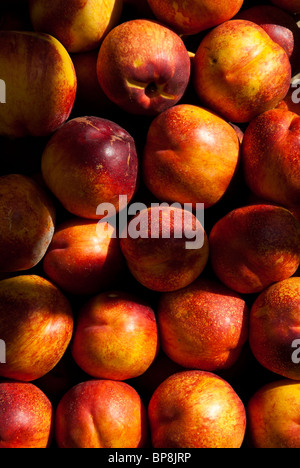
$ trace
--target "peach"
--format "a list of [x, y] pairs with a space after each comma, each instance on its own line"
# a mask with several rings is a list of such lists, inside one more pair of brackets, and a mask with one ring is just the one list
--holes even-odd
[[210, 257], [212, 268], [219, 279], [228, 287], [242, 294], [258, 293], [273, 283], [289, 278], [298, 270], [300, 258], [300, 225], [291, 212], [283, 207], [258, 203], [254, 205], [245, 206], [234, 209], [218, 220], [214, 225], [209, 235]]
[[73, 331], [73, 316], [71, 307], [69, 302], [59, 289], [47, 280], [39, 276], [27, 274], [0, 280], [0, 335], [6, 346], [6, 363], [0, 363], [0, 376], [21, 381], [33, 381], [50, 372], [63, 356], [70, 342]]
[[216, 204], [223, 196], [227, 190], [236, 172], [239, 163], [240, 145], [235, 130], [226, 121], [207, 110], [197, 106], [188, 104], [181, 104], [164, 111], [151, 122], [145, 145], [142, 165], [143, 173], [143, 181], [148, 188], [158, 199], [169, 202], [192, 203], [203, 202], [206, 208]]
[[81, 309], [77, 322], [72, 344], [72, 354], [75, 361], [80, 368], [93, 377], [115, 380], [125, 380], [137, 377], [145, 372], [156, 358], [159, 346], [159, 341], [155, 313], [151, 307], [134, 295], [120, 291], [110, 291], [99, 294], [88, 301]]
[[128, 204], [135, 193], [138, 179], [138, 159], [134, 139], [127, 131], [114, 122], [99, 117], [88, 116], [84, 117], [78, 117], [68, 121], [50, 138], [43, 152], [41, 164], [42, 174], [47, 187], [56, 197], [67, 211], [76, 216], [89, 219], [99, 219], [97, 212], [98, 206], [103, 203], [109, 203], [118, 211], [126, 207], [119, 204], [120, 195], [126, 196]]
[[257, 5], [250, 8], [240, 11], [236, 17], [236, 19], [241, 19], [251, 21], [259, 25], [266, 31], [273, 41], [279, 44], [286, 52], [290, 60], [293, 70], [297, 70], [299, 68], [298, 61], [300, 50], [300, 31], [293, 16], [280, 8], [272, 5]]
[[146, 444], [148, 437], [147, 412], [139, 395], [131, 386], [124, 382], [105, 380], [89, 380], [78, 384], [70, 389], [61, 399], [56, 410], [55, 431], [55, 437], [59, 448], [104, 448], [108, 449], [117, 448], [143, 448]]
[[206, 233], [199, 220], [193, 213], [179, 207], [158, 205], [143, 209], [140, 213], [132, 218], [127, 227], [121, 234], [120, 245], [128, 267], [134, 278], [141, 284], [148, 289], [160, 292], [177, 290], [193, 282], [203, 271], [208, 261], [209, 253], [209, 247]]
[[111, 224], [107, 223], [103, 229], [99, 229], [97, 221], [73, 218], [63, 222], [57, 227], [52, 240], [43, 260], [43, 267], [44, 271], [51, 281], [58, 285], [64, 291], [76, 295], [82, 295], [95, 294], [107, 288], [111, 285], [120, 277], [120, 273], [124, 270], [124, 259], [120, 247], [120, 243], [116, 233], [116, 229]]
[[32, 178], [21, 174], [9, 174], [0, 177], [0, 215], [1, 219], [0, 232], [0, 272], [13, 272], [29, 270], [37, 265], [45, 255], [53, 237], [55, 229], [55, 225], [56, 211], [52, 200], [42, 187], [35, 182]]
[[182, 39], [172, 30], [152, 20], [146, 19], [134, 19], [120, 24], [108, 33], [100, 47], [97, 65], [97, 75], [101, 87], [110, 100], [128, 113], [146, 115], [155, 115], [176, 104], [183, 96], [189, 83], [191, 66], [189, 54]]
[[203, 105], [214, 111], [227, 120], [237, 123], [246, 123], [263, 112], [273, 108], [287, 95], [291, 78], [291, 65], [288, 57], [283, 48], [272, 40], [262, 27], [250, 21], [236, 19], [228, 21], [216, 27], [205, 35], [198, 48], [193, 61], [194, 65], [193, 81], [195, 90]]
[[162, 22], [167, 24], [180, 34], [189, 35], [193, 35], [214, 27], [232, 18], [239, 11], [243, 4], [243, 0], [222, 0], [217, 2], [213, 0], [192, 0], [175, 2], [171, 0], [148, 0], [149, 5], [157, 18]]
[[287, 379], [282, 379], [264, 385], [257, 390], [251, 397], [247, 405], [247, 418], [248, 422], [247, 431], [247, 438], [252, 448], [300, 448], [300, 430], [299, 425], [300, 403], [300, 383]]
[[248, 338], [248, 308], [243, 298], [238, 294], [214, 280], [209, 280], [205, 278], [199, 278], [188, 286], [177, 291], [163, 293], [159, 300], [157, 315], [161, 346], [163, 351], [174, 361], [184, 367], [204, 370], [213, 372], [230, 368], [237, 361]]
[[53, 438], [54, 416], [54, 410], [51, 403], [44, 393], [32, 383], [16, 382], [8, 382], [0, 382], [0, 448], [31, 448], [49, 448]]
[[118, 22], [122, 12], [123, 4], [123, 0], [107, 0], [104, 2], [101, 0], [65, 0], [52, 0], [50, 5], [46, 0], [29, 0], [29, 10], [31, 22], [34, 30], [50, 34], [58, 39], [70, 53], [89, 51], [97, 48], [109, 30], [113, 28]]
[[270, 371], [290, 379], [296, 380], [300, 380], [300, 368], [298, 359], [294, 359], [296, 353], [294, 347], [294, 345], [299, 338], [300, 322], [300, 277], [292, 277], [276, 283], [270, 286], [260, 293], [253, 305], [250, 312], [249, 341], [252, 352], [259, 363]]
[[246, 411], [242, 401], [229, 383], [220, 377], [212, 373], [199, 370], [188, 370], [174, 374], [161, 383], [152, 396], [148, 408], [148, 414], [153, 448], [173, 448], [240, 448], [244, 439], [246, 427]]
[[244, 175], [247, 184], [252, 192], [263, 199], [289, 207], [296, 206], [300, 204], [300, 162], [298, 156], [300, 149], [300, 116], [294, 113], [280, 109], [273, 109], [262, 114], [251, 121], [245, 132], [242, 147], [242, 159]]
[[37, 32], [17, 31], [0, 31], [0, 59], [1, 79], [5, 84], [5, 105], [0, 105], [0, 135], [16, 138], [27, 136], [49, 136], [63, 124], [70, 116], [75, 100], [77, 85], [76, 75], [72, 61], [67, 51], [57, 39], [49, 35]]

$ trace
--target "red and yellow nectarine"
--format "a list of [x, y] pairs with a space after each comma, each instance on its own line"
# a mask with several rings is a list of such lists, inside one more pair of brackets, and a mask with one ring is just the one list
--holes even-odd
[[293, 358], [295, 341], [299, 339], [300, 321], [300, 277], [292, 277], [285, 280], [277, 282], [260, 293], [253, 305], [250, 312], [249, 339], [249, 343], [253, 354], [262, 366], [273, 372], [289, 379], [300, 380], [300, 366], [298, 360]]
[[30, 19], [34, 30], [41, 32], [50, 34], [58, 39], [70, 53], [87, 51], [92, 50], [97, 48], [109, 30], [113, 28], [119, 20], [122, 12], [123, 0], [107, 0], [104, 2], [101, 0], [63, 0], [52, 0], [50, 3], [44, 0], [29, 0], [29, 7]]
[[215, 372], [232, 366], [240, 356], [242, 349], [248, 338], [248, 308], [243, 298], [238, 294], [216, 281], [199, 278], [191, 284], [177, 291], [162, 294], [159, 300], [157, 313], [160, 341], [162, 349], [172, 360], [184, 367]]
[[146, 409], [140, 397], [133, 387], [124, 382], [105, 380], [87, 380], [71, 388], [61, 399], [56, 410], [55, 435], [59, 448], [104, 448], [108, 449], [117, 448], [142, 448], [146, 445], [148, 437], [148, 426]]
[[242, 148], [242, 162], [245, 180], [252, 192], [263, 199], [289, 207], [297, 206], [300, 202], [300, 160], [298, 156], [300, 152], [300, 116], [292, 112], [279, 109], [274, 109], [264, 113], [252, 120], [245, 131]]
[[72, 354], [75, 361], [86, 373], [93, 377], [115, 380], [125, 380], [137, 377], [144, 373], [150, 366], [156, 358], [159, 347], [159, 340], [155, 313], [148, 304], [131, 294], [120, 291], [108, 291], [91, 298], [82, 308], [78, 317], [72, 343]]
[[97, 73], [99, 82], [106, 95], [117, 105], [128, 113], [147, 115], [155, 115], [176, 104], [183, 96], [189, 83], [191, 66], [188, 52], [183, 41], [175, 32], [158, 22], [146, 19], [138, 19], [121, 23], [109, 32], [100, 47], [97, 65]]
[[148, 407], [148, 413], [152, 443], [153, 448], [170, 448], [174, 449], [181, 448], [240, 448], [244, 439], [246, 427], [246, 411], [243, 403], [229, 383], [215, 374], [198, 370], [192, 370], [176, 373], [168, 378], [155, 390]]
[[197, 106], [186, 104], [182, 104], [173, 107], [163, 112], [152, 121], [150, 125], [144, 149], [143, 166], [143, 181], [150, 191], [160, 200], [169, 202], [190, 203], [194, 205], [199, 202], [204, 203], [205, 209], [217, 203], [225, 194], [236, 171], [239, 163], [240, 145], [235, 131], [227, 122], [208, 110]]
[[228, 21], [210, 31], [202, 40], [197, 50], [193, 61], [194, 67], [193, 81], [195, 89], [203, 105], [208, 107], [227, 120], [238, 123], [246, 123], [261, 113], [275, 107], [287, 94], [291, 78], [291, 66], [288, 56], [282, 47], [273, 41], [267, 33], [258, 25], [249, 21], [236, 19]]
[[222, 0], [217, 2], [214, 0], [192, 0], [184, 1], [180, 0], [176, 2], [169, 0], [147, 0], [150, 6], [155, 15], [162, 23], [166, 23], [175, 30], [178, 34], [193, 35], [214, 27], [234, 17], [243, 5], [243, 0]]
[[0, 177], [0, 216], [1, 220], [0, 227], [0, 272], [13, 272], [29, 270], [37, 265], [43, 258], [52, 240], [55, 230], [56, 212], [54, 204], [51, 198], [37, 183], [33, 178], [20, 174], [9, 174]]
[[43, 259], [43, 267], [44, 271], [51, 281], [58, 285], [62, 290], [75, 295], [82, 295], [95, 294], [113, 285], [118, 279], [125, 266], [124, 259], [120, 247], [120, 242], [117, 236], [115, 227], [107, 223], [103, 229], [98, 229], [98, 225], [96, 221], [77, 218], [73, 218], [60, 224], [56, 229], [53, 238]]
[[8, 448], [12, 449], [19, 448], [24, 449], [31, 448], [49, 448], [53, 438], [54, 420], [55, 415], [53, 406], [47, 396], [37, 387], [31, 383], [5, 381], [0, 383], [0, 448]]
[[282, 379], [264, 385], [255, 392], [251, 397], [246, 407], [247, 413], [247, 439], [251, 448], [293, 448], [291, 449], [300, 448], [300, 433], [299, 422], [300, 402], [300, 383], [287, 379]]
[[73, 331], [73, 313], [69, 302], [59, 289], [47, 280], [36, 275], [27, 274], [0, 280], [0, 335], [6, 346], [6, 363], [0, 363], [0, 376], [10, 379], [22, 381], [33, 381], [45, 375], [57, 364], [64, 354], [71, 340]]
[[274, 283], [291, 277], [298, 270], [300, 259], [300, 224], [290, 211], [280, 206], [264, 204], [257, 204], [237, 208], [231, 211], [216, 222], [209, 235], [210, 257], [212, 268], [219, 279], [228, 287], [242, 294], [257, 293]]
[[29, 136], [49, 136], [61, 126], [69, 118], [74, 105], [77, 87], [77, 80], [73, 63], [68, 53], [61, 43], [51, 35], [28, 31], [0, 31], [0, 61], [1, 79], [6, 83], [6, 103], [0, 106], [0, 134], [13, 138]]

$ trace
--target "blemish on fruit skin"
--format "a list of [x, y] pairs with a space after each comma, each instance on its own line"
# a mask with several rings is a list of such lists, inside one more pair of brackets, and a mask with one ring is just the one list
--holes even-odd
[[139, 67], [143, 65], [145, 63], [139, 58], [137, 58], [133, 63], [134, 67]]

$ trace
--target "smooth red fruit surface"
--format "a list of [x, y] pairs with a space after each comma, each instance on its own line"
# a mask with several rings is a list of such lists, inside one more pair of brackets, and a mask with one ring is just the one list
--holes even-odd
[[182, 39], [172, 30], [154, 21], [146, 19], [137, 19], [122, 23], [109, 32], [100, 47], [97, 65], [97, 73], [99, 82], [106, 95], [116, 104], [128, 113], [152, 115], [159, 113], [176, 104], [183, 96], [189, 83], [191, 66], [189, 54]]
[[120, 195], [127, 197], [126, 203], [129, 203], [136, 190], [138, 174], [138, 161], [134, 139], [127, 131], [114, 122], [98, 117], [77, 117], [67, 122], [51, 137], [44, 150], [41, 165], [43, 177], [47, 186], [58, 199], [67, 211], [78, 217], [93, 219], [101, 218], [97, 213], [98, 206], [103, 203], [110, 203], [117, 212], [126, 206], [120, 205], [119, 200]]
[[293, 14], [295, 14], [300, 13], [300, 4], [299, 0], [271, 0], [271, 4], [272, 3], [281, 8]]
[[287, 94], [291, 78], [291, 65], [288, 57], [283, 48], [273, 41], [267, 33], [259, 26], [252, 22], [238, 19], [228, 21], [210, 31], [201, 42], [194, 58], [194, 88], [204, 106], [208, 107], [227, 120], [237, 123], [243, 123], [248, 122], [261, 113], [275, 107]]
[[274, 283], [288, 278], [296, 272], [299, 266], [300, 256], [300, 227], [299, 223], [290, 211], [280, 206], [256, 204], [242, 207], [233, 210], [222, 218], [218, 220], [211, 230], [209, 238], [211, 265], [216, 275], [228, 287], [240, 293], [257, 293]]
[[237, 360], [248, 337], [248, 308], [243, 298], [238, 294], [215, 281], [199, 278], [189, 286], [174, 292], [163, 293], [160, 297], [157, 314], [161, 346], [164, 352], [174, 361], [184, 367], [204, 370], [213, 372], [231, 367]]
[[54, 417], [54, 411], [51, 403], [45, 394], [33, 384], [20, 382], [0, 382], [0, 448], [49, 448], [52, 441]]
[[177, 373], [168, 378], [156, 389], [149, 403], [148, 410], [152, 443], [154, 448], [240, 448], [243, 442], [246, 428], [246, 414], [244, 404], [230, 385], [225, 380], [214, 374], [199, 370], [192, 370]]
[[48, 277], [60, 287], [64, 291], [77, 295], [95, 294], [106, 289], [113, 284], [123, 270], [125, 265], [115, 227], [108, 223], [104, 226], [98, 225], [99, 222], [76, 218], [61, 223], [57, 228], [47, 252], [43, 260], [43, 268]]
[[288, 207], [297, 206], [300, 202], [300, 161], [298, 156], [300, 152], [300, 116], [292, 112], [279, 109], [274, 109], [264, 113], [257, 117], [250, 123], [245, 132], [242, 148], [242, 161], [245, 180], [252, 192], [262, 198]]
[[232, 18], [239, 11], [243, 4], [243, 0], [222, 0], [217, 2], [214, 0], [190, 0], [186, 1], [180, 0], [176, 2], [169, 0], [148, 0], [149, 5], [157, 18], [162, 22], [167, 24], [174, 29], [180, 34], [191, 35], [196, 34], [200, 32], [214, 27]]
[[260, 363], [269, 370], [284, 377], [296, 380], [300, 380], [300, 368], [298, 360], [293, 358], [296, 353], [295, 344], [299, 341], [300, 319], [300, 277], [293, 277], [282, 281], [278, 282], [265, 290], [258, 296], [251, 309], [250, 318], [249, 341], [251, 348], [253, 354]]
[[55, 38], [46, 34], [28, 31], [0, 31], [0, 59], [1, 79], [5, 84], [5, 105], [0, 105], [0, 134], [12, 138], [31, 136], [36, 137], [49, 136], [55, 131], [69, 118], [73, 108], [77, 87], [77, 79], [72, 61], [68, 53], [61, 43]]
[[136, 280], [144, 286], [155, 291], [170, 291], [179, 289], [186, 286], [195, 280], [203, 271], [208, 261], [209, 253], [209, 246], [206, 233], [197, 217], [191, 212], [178, 207], [157, 205], [141, 210], [139, 214], [133, 217], [121, 235], [120, 244], [129, 269]]
[[299, 424], [300, 404], [300, 383], [287, 379], [283, 379], [265, 385], [257, 390], [250, 400], [247, 405], [247, 418], [248, 422], [247, 431], [247, 436], [252, 448], [300, 448], [300, 428]]
[[291, 62], [293, 70], [299, 68], [298, 61], [300, 50], [300, 31], [293, 16], [279, 8], [272, 5], [256, 5], [256, 6], [240, 11], [235, 18], [251, 21], [257, 24], [265, 30], [274, 42], [278, 43], [286, 52]]
[[129, 385], [124, 382], [105, 380], [88, 380], [73, 387], [65, 394], [59, 403], [56, 413], [55, 435], [59, 448], [142, 448], [146, 445], [148, 436], [147, 413], [143, 403], [137, 392]]
[[194, 105], [182, 104], [170, 108], [155, 118], [150, 125], [144, 150], [143, 165], [143, 179], [146, 186], [158, 199], [171, 202], [190, 203], [194, 205], [199, 202], [204, 203], [207, 208], [217, 203], [226, 192], [235, 173], [239, 162], [240, 147], [236, 132], [228, 123], [216, 115], [207, 110]]
[[73, 331], [73, 316], [71, 307], [68, 301], [58, 288], [44, 278], [34, 275], [22, 275], [0, 281], [0, 335], [6, 346], [6, 363], [0, 363], [0, 375], [6, 378], [24, 381], [32, 381], [41, 377], [49, 372], [57, 364], [64, 354], [70, 342]]
[[96, 378], [104, 378], [114, 380], [125, 380], [136, 377], [144, 373], [156, 358], [159, 346], [159, 339], [155, 314], [151, 307], [143, 301], [133, 295], [124, 292], [110, 291], [98, 295], [92, 298], [81, 310], [77, 321], [72, 344], [72, 354], [75, 361], [86, 373]]
[[31, 178], [21, 174], [11, 174], [0, 177], [0, 215], [1, 219], [0, 230], [0, 272], [13, 272], [29, 270], [34, 267], [41, 261], [45, 254], [54, 235], [56, 214], [54, 205], [51, 199], [37, 183]]

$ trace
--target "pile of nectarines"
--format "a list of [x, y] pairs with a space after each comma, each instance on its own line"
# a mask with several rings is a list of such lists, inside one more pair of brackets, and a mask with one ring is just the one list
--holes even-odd
[[300, 448], [300, 0], [104, 0], [2, 0], [0, 10], [0, 448], [192, 449], [197, 448]]

